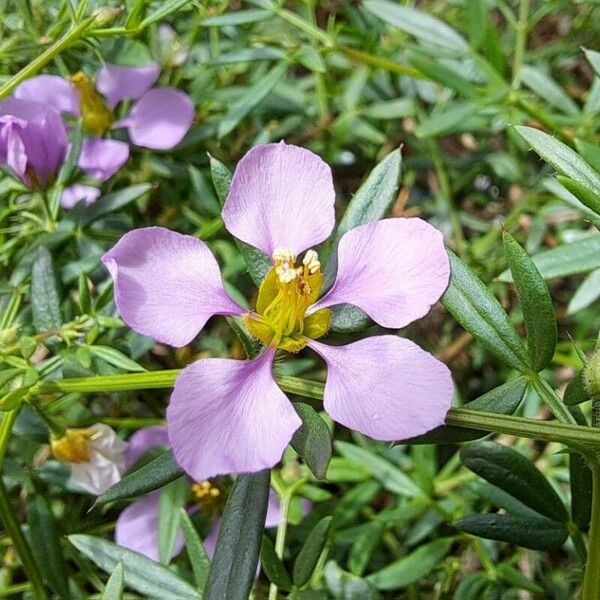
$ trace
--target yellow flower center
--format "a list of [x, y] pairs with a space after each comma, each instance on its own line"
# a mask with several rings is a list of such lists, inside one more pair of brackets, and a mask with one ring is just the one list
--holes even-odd
[[95, 433], [92, 429], [84, 428], [68, 428], [63, 437], [51, 441], [51, 447], [53, 455], [59, 460], [63, 461], [77, 463], [86, 462], [90, 459], [88, 444], [89, 441]]
[[308, 250], [302, 260], [300, 266], [296, 266], [296, 258], [288, 248], [275, 249], [273, 256], [274, 265], [267, 274], [259, 289], [255, 310], [255, 314], [245, 316], [244, 321], [251, 334], [267, 346], [271, 345], [290, 352], [297, 352], [307, 345], [307, 340], [322, 337], [329, 329], [331, 314], [328, 309], [322, 309], [306, 317], [306, 310], [318, 299], [323, 282], [323, 278], [317, 253], [313, 250]]
[[112, 113], [106, 104], [103, 98], [96, 90], [87, 76], [84, 73], [80, 72], [71, 77], [71, 81], [80, 94], [80, 111], [84, 127], [89, 133], [100, 136], [104, 134], [109, 130], [113, 123], [113, 117]]
[[194, 495], [196, 502], [203, 513], [211, 516], [218, 514], [222, 511], [225, 498], [220, 489], [210, 481], [206, 480], [207, 481], [198, 482], [191, 485], [191, 490]]

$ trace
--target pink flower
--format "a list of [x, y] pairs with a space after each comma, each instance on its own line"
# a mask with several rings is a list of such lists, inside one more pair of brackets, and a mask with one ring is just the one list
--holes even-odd
[[[222, 215], [229, 233], [273, 257], [273, 266], [261, 284], [254, 312], [249, 312], [232, 300], [223, 287], [218, 265], [205, 242], [155, 226], [128, 232], [102, 259], [114, 280], [116, 304], [123, 319], [134, 330], [176, 347], [190, 343], [213, 315], [242, 315], [249, 331], [267, 347], [255, 360], [202, 359], [185, 368], [177, 378], [167, 411], [168, 436], [177, 461], [192, 478], [201, 481], [219, 474], [254, 472], [274, 466], [302, 422], [272, 376], [272, 363], [277, 348], [294, 352], [308, 346], [325, 360], [328, 371], [323, 407], [335, 421], [375, 439], [391, 441], [414, 437], [442, 424], [454, 393], [450, 373], [445, 365], [407, 339], [392, 335], [365, 338], [344, 346], [332, 346], [315, 341], [329, 330], [330, 307], [342, 304], [357, 305], [377, 323], [388, 328], [401, 328], [426, 314], [448, 286], [449, 264], [441, 233], [421, 219], [392, 218], [362, 225], [344, 234], [338, 247], [337, 277], [331, 289], [319, 298], [323, 278], [317, 253], [310, 248], [326, 240], [334, 226], [334, 192], [331, 170], [319, 157], [305, 149], [280, 143], [255, 147], [238, 163]], [[306, 252], [298, 267], [295, 258]]]
[[[91, 136], [83, 140], [78, 166], [89, 176], [100, 181], [107, 181], [129, 158], [129, 147], [127, 143], [101, 137], [111, 129], [126, 128], [133, 143], [139, 146], [161, 150], [171, 149], [180, 142], [189, 129], [193, 120], [194, 108], [191, 100], [185, 93], [173, 88], [151, 88], [158, 78], [160, 70], [156, 62], [138, 67], [129, 67], [106, 64], [98, 72], [94, 87], [89, 79], [81, 72], [69, 80], [55, 75], [40, 75], [25, 81], [16, 88], [14, 95], [19, 100], [42, 103], [64, 113], [82, 118], [84, 129]], [[82, 199], [87, 204], [93, 203], [99, 194], [90, 186], [80, 186], [63, 196], [62, 203], [65, 208], [71, 208]], [[118, 105], [127, 99], [136, 101], [124, 118], [115, 120], [114, 112]]]

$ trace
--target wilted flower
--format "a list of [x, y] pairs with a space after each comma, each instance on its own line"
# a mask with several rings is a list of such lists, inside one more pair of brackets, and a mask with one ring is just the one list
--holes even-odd
[[328, 332], [331, 306], [355, 304], [382, 327], [401, 328], [426, 314], [448, 286], [449, 264], [441, 233], [421, 219], [392, 218], [362, 225], [342, 235], [337, 252], [337, 277], [331, 289], [320, 297], [323, 278], [318, 254], [311, 248], [327, 239], [334, 226], [334, 190], [330, 168], [312, 152], [282, 143], [254, 147], [238, 164], [222, 214], [228, 232], [272, 257], [272, 265], [259, 289], [254, 311], [249, 312], [232, 300], [223, 287], [218, 265], [205, 242], [158, 227], [134, 230], [125, 235], [102, 259], [114, 279], [116, 304], [123, 319], [136, 331], [177, 347], [190, 343], [212, 315], [242, 315], [249, 331], [267, 347], [258, 358], [244, 361], [218, 358], [201, 359], [184, 369], [177, 378], [167, 411], [169, 441], [179, 465], [198, 482], [218, 474], [255, 472], [275, 465], [302, 422], [272, 376], [272, 364], [277, 348], [294, 352], [308, 346], [324, 359], [329, 369], [324, 394], [324, 408], [335, 421], [378, 440], [399, 440], [419, 435], [443, 423], [454, 391], [448, 367], [410, 341], [393, 334], [367, 338], [342, 346], [329, 346], [315, 340]]
[[19, 178], [27, 187], [43, 189], [51, 185], [64, 161], [68, 146], [66, 130], [60, 114], [52, 107], [38, 102], [8, 98], [0, 103], [0, 163], [9, 167], [15, 177]]
[[[140, 553], [155, 561], [159, 560], [158, 528], [160, 491], [155, 491], [134, 502], [122, 511], [116, 522], [115, 539], [117, 544]], [[166, 428], [155, 426], [140, 429], [131, 436], [126, 456], [127, 469], [136, 463], [145, 453], [154, 448], [168, 446], [168, 438]], [[274, 527], [279, 523], [281, 511], [276, 495], [272, 491], [270, 494], [265, 526]], [[220, 496], [220, 490], [207, 481], [190, 485], [197, 499], [202, 502], [206, 496]], [[213, 519], [212, 526], [204, 541], [204, 545], [209, 557], [213, 555], [219, 530], [220, 518]], [[178, 531], [172, 552], [172, 557], [178, 556], [184, 546], [184, 539], [181, 531]]]
[[80, 489], [94, 495], [100, 495], [110, 487], [119, 481], [125, 469], [125, 462], [124, 453], [127, 447], [127, 443], [119, 439], [113, 429], [104, 424], [96, 424], [86, 428], [69, 428], [62, 437], [52, 440], [51, 447], [53, 455], [59, 460], [70, 463], [71, 467], [71, 481]]

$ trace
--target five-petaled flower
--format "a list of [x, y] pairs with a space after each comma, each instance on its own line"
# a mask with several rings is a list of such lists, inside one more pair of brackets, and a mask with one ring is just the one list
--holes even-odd
[[384, 328], [401, 328], [426, 314], [448, 286], [449, 264], [441, 233], [421, 219], [392, 218], [364, 224], [342, 235], [337, 250], [337, 276], [331, 288], [321, 296], [323, 276], [315, 246], [327, 239], [334, 228], [334, 192], [331, 170], [319, 157], [307, 150], [282, 143], [256, 146], [237, 165], [222, 215], [230, 234], [272, 257], [272, 266], [261, 285], [253, 312], [240, 307], [225, 291], [216, 261], [205, 242], [157, 226], [130, 231], [102, 258], [114, 281], [116, 305], [123, 319], [134, 330], [176, 347], [190, 343], [212, 315], [242, 315], [249, 331], [266, 346], [263, 353], [249, 361], [218, 358], [201, 359], [184, 369], [177, 378], [167, 411], [168, 435], [177, 462], [197, 482], [219, 474], [253, 472], [274, 466], [302, 422], [274, 379], [271, 368], [277, 348], [294, 352], [308, 346], [325, 360], [328, 372], [324, 393], [324, 408], [335, 421], [378, 440], [400, 440], [419, 435], [443, 423], [454, 391], [448, 367], [410, 341], [391, 334], [366, 338], [343, 346], [330, 346], [316, 340], [328, 331], [331, 306], [354, 304]]
[[[139, 146], [161, 150], [171, 149], [180, 142], [189, 129], [193, 120], [194, 108], [191, 99], [183, 92], [170, 87], [152, 88], [159, 76], [160, 68], [155, 62], [143, 66], [130, 67], [107, 64], [98, 71], [95, 86], [85, 74], [79, 73], [67, 79], [54, 75], [40, 75], [25, 81], [16, 88], [14, 93], [15, 99], [44, 103], [60, 112], [81, 118], [87, 138], [83, 140], [78, 166], [89, 176], [100, 181], [107, 181], [129, 158], [129, 147], [127, 143], [102, 137], [111, 129], [126, 128], [133, 143]], [[72, 188], [63, 196], [62, 203], [68, 209], [81, 199], [90, 205], [99, 195], [95, 187], [79, 185]], [[118, 120], [115, 116], [116, 108], [123, 100], [136, 100], [126, 115]]]

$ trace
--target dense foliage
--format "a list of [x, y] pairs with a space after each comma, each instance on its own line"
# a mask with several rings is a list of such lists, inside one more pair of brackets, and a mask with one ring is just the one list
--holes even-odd
[[[63, 598], [259, 599], [510, 598], [600, 599], [600, 321], [597, 310], [600, 297], [600, 50], [600, 6], [596, 1], [538, 0], [335, 1], [205, 0], [0, 0], [0, 411], [1, 597]], [[232, 237], [221, 216], [237, 164], [253, 146], [281, 141], [316, 152], [333, 170], [337, 230], [318, 252], [326, 262], [323, 287], [332, 286], [338, 243], [348, 230], [388, 217], [421, 217], [443, 233], [452, 276], [445, 292], [427, 315], [399, 331], [449, 366], [456, 390], [444, 425], [410, 440], [377, 441], [334, 422], [323, 409], [326, 364], [302, 345], [275, 357], [274, 374], [302, 423], [277, 466], [248, 474], [224, 473], [205, 482], [186, 476], [170, 450], [163, 425], [171, 390], [182, 369], [209, 357], [251, 359], [272, 339], [238, 316], [210, 319], [201, 335], [175, 349], [132, 328], [102, 256], [130, 231], [157, 225], [205, 241], [216, 257], [230, 298], [244, 307], [252, 306], [270, 265], [262, 253]], [[326, 342], [337, 346], [380, 334], [396, 335], [371, 314], [346, 304], [332, 307]], [[139, 94], [129, 90], [113, 102], [105, 65], [149, 68], [149, 82]], [[123, 442], [149, 430], [156, 438], [126, 462]], [[434, 372], [422, 370], [414, 377], [435, 396]], [[121, 534], [117, 522], [128, 514], [144, 525]], [[64, 85], [77, 91], [81, 104], [53, 95]], [[94, 154], [86, 144], [97, 136], [110, 143]], [[26, 96], [37, 107], [34, 115], [15, 105]], [[385, 261], [400, 266], [407, 256], [390, 252]], [[39, 75], [57, 75], [36, 88], [27, 87]], [[209, 392], [199, 385], [190, 392], [200, 398]], [[135, 85], [126, 74], [118, 85]], [[89, 439], [106, 445], [92, 450]]]

